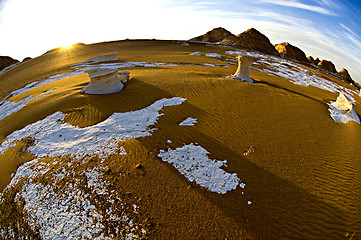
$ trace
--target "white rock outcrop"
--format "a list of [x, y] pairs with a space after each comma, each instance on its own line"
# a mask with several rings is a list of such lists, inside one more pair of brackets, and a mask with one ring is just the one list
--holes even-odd
[[245, 56], [239, 55], [238, 58], [238, 67], [236, 72], [233, 76], [234, 78], [251, 83], [253, 83], [253, 81], [250, 77], [250, 68], [253, 62], [257, 61], [258, 59], [254, 57], [250, 56]]
[[340, 110], [344, 111], [348, 111], [353, 109], [353, 105], [352, 100], [347, 98], [343, 93], [340, 93], [338, 97], [337, 98], [336, 102], [334, 102], [333, 101], [332, 106]]
[[122, 83], [128, 82], [130, 73], [129, 71], [121, 71], [117, 73], [117, 74], [119, 78]]
[[339, 121], [345, 123], [349, 121], [354, 121], [360, 124], [361, 124], [360, 120], [358, 116], [353, 107], [354, 105], [353, 101], [346, 96], [342, 93], [341, 92], [337, 98], [336, 102], [331, 102], [329, 105], [329, 111], [331, 116], [335, 121]]
[[86, 87], [81, 90], [82, 93], [91, 94], [109, 94], [121, 91], [124, 87], [123, 82], [126, 82], [129, 75], [129, 71], [123, 71], [118, 73], [118, 69], [96, 69], [96, 70], [88, 72], [90, 78], [90, 82]]

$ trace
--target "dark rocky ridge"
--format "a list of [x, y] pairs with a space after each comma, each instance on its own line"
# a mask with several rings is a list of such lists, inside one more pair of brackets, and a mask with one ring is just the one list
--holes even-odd
[[310, 57], [307, 57], [308, 61], [315, 65], [316, 67], [320, 61], [319, 58], [314, 59], [312, 56], [308, 56]]
[[225, 45], [247, 50], [260, 52], [283, 57], [283, 58], [300, 61], [307, 64], [311, 63], [317, 67], [331, 73], [335, 73], [344, 80], [349, 83], [355, 83], [352, 79], [348, 72], [344, 69], [337, 73], [335, 65], [330, 61], [324, 60], [320, 61], [319, 58], [314, 59], [312, 56], [307, 57], [303, 51], [297, 47], [292, 45], [287, 42], [277, 44], [273, 46], [267, 37], [254, 28], [249, 29], [236, 36], [227, 30], [223, 28], [219, 27], [220, 28], [215, 28], [207, 33], [191, 39], [189, 40], [194, 41], [207, 42], [220, 43]]
[[190, 39], [190, 41], [194, 41], [209, 42], [220, 42], [224, 39], [230, 37], [234, 37], [234, 34], [223, 28], [219, 27], [220, 28], [215, 28], [212, 30], [204, 34], [194, 38]]
[[359, 88], [360, 88], [360, 85], [355, 82], [351, 77], [348, 71], [344, 68], [341, 68], [343, 69], [339, 72], [335, 74], [337, 75], [345, 81], [346, 83], [351, 84]]
[[307, 63], [308, 61], [304, 52], [300, 49], [292, 45], [287, 42], [282, 42], [284, 43], [277, 44], [275, 45], [275, 49], [279, 52], [280, 56], [284, 58], [289, 59], [295, 60]]
[[324, 59], [323, 59], [318, 63], [318, 67], [331, 73], [337, 73], [335, 66], [332, 62]]
[[19, 62], [19, 61], [8, 56], [0, 56], [0, 71], [4, 69], [9, 66]]
[[254, 28], [252, 28], [241, 33], [236, 36], [233, 36], [223, 39], [222, 44], [234, 47], [253, 51], [257, 51], [273, 55], [279, 55], [278, 53], [267, 37]]

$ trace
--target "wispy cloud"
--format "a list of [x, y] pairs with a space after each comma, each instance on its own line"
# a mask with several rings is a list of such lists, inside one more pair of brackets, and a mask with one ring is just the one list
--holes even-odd
[[331, 10], [319, 6], [311, 5], [304, 4], [297, 1], [290, 1], [280, 0], [282, 1], [276, 0], [263, 0], [259, 1], [262, 3], [266, 3], [278, 5], [283, 6], [296, 8], [310, 11], [326, 15], [332, 16], [336, 16], [337, 14], [334, 13], [330, 11]]
[[345, 24], [340, 23], [341, 28], [342, 27], [352, 34], [356, 37], [361, 40], [357, 34], [349, 28], [344, 25]]
[[340, 2], [336, 2], [333, 0], [316, 0], [314, 1], [321, 5], [331, 8], [339, 8], [341, 7]]

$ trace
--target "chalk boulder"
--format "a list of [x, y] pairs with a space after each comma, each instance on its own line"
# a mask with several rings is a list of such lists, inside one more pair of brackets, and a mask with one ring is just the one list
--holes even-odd
[[346, 96], [342, 93], [341, 92], [337, 98], [336, 102], [331, 102], [329, 110], [331, 117], [336, 121], [346, 123], [350, 121], [354, 121], [360, 124], [360, 120], [358, 116], [353, 107], [354, 104], [353, 101]]
[[344, 111], [348, 111], [353, 109], [353, 104], [352, 100], [348, 98], [342, 93], [341, 92], [337, 98], [336, 102], [332, 103], [332, 107], [333, 106], [338, 109]]
[[236, 79], [238, 79], [246, 82], [253, 83], [253, 81], [250, 77], [250, 68], [253, 62], [258, 60], [259, 59], [249, 56], [245, 56], [239, 55], [238, 58], [238, 67], [236, 73], [232, 76]]
[[85, 88], [81, 90], [82, 93], [91, 94], [109, 94], [121, 91], [124, 87], [123, 82], [127, 81], [128, 75], [129, 77], [129, 72], [127, 71], [123, 71], [118, 73], [118, 69], [96, 69], [98, 70], [89, 71], [88, 73], [90, 78], [90, 82]]

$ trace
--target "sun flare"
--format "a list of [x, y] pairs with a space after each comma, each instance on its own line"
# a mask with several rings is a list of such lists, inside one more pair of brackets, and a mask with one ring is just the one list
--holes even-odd
[[62, 50], [68, 50], [74, 47], [74, 44], [70, 44], [68, 45], [64, 45], [59, 48]]

